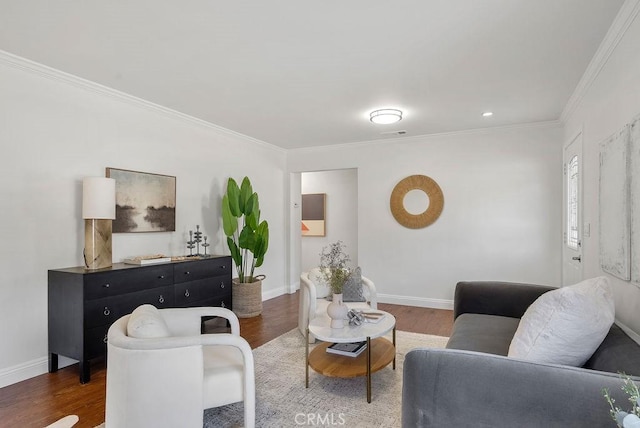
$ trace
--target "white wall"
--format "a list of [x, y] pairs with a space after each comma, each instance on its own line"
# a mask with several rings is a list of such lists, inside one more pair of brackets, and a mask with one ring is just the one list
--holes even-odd
[[[288, 167], [290, 171], [301, 171], [358, 168], [358, 240], [359, 262], [367, 276], [374, 280], [383, 301], [434, 307], [451, 307], [455, 283], [462, 280], [497, 280], [532, 282], [559, 286], [561, 281], [561, 200], [562, 130], [558, 123], [546, 124], [411, 138], [310, 149], [288, 151]], [[443, 191], [445, 200], [443, 213], [435, 223], [427, 228], [415, 230], [404, 228], [393, 219], [389, 206], [390, 192], [400, 180], [412, 174], [428, 175], [438, 182]]]
[[620, 129], [640, 113], [640, 34], [640, 21], [636, 13], [630, 25], [602, 68], [583, 95], [581, 99], [566, 121], [564, 138], [567, 142], [581, 130], [583, 141], [583, 172], [584, 222], [591, 225], [590, 237], [583, 237], [583, 265], [585, 278], [603, 275], [607, 276], [613, 285], [616, 304], [616, 318], [623, 324], [637, 333], [640, 332], [640, 288], [605, 273], [600, 269], [599, 254], [599, 216], [598, 201], [599, 157], [600, 143], [606, 138]]
[[357, 170], [352, 169], [331, 170], [333, 171], [307, 172], [301, 174], [301, 188], [302, 194], [319, 193], [326, 193], [326, 228], [324, 237], [313, 237], [305, 236], [301, 238], [301, 271], [307, 271], [319, 265], [319, 255], [324, 247], [339, 240], [343, 241], [346, 247], [346, 253], [350, 256], [351, 263], [354, 267], [358, 266], [358, 235], [357, 231], [358, 217], [358, 207]]
[[269, 220], [271, 234], [270, 248], [260, 272], [267, 275], [263, 290], [265, 297], [283, 294], [285, 282], [285, 247], [284, 184], [289, 181], [284, 173], [286, 157], [284, 150], [188, 118], [0, 52], [0, 148], [0, 194], [2, 198], [1, 222], [0, 271], [0, 386], [45, 372], [47, 349], [47, 269], [82, 265], [83, 221], [81, 217], [81, 181], [84, 176], [104, 176], [106, 166], [177, 176], [176, 233], [113, 234], [113, 260], [118, 261], [127, 256], [155, 253], [174, 255], [186, 254], [185, 242], [189, 231], [199, 224], [212, 243], [211, 252], [228, 254], [220, 219], [220, 197], [229, 176], [239, 179], [248, 174], [261, 198], [262, 218]]

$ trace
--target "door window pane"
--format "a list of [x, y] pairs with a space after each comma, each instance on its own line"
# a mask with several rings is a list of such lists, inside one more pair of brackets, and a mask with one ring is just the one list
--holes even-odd
[[577, 250], [579, 246], [578, 213], [579, 196], [578, 181], [578, 157], [573, 155], [567, 166], [567, 216], [567, 246], [572, 249]]

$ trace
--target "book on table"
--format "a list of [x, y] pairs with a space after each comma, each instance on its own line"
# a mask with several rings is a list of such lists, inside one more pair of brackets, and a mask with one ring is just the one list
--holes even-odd
[[356, 357], [366, 349], [367, 345], [366, 340], [361, 342], [345, 343], [334, 343], [326, 348], [326, 352], [345, 356]]
[[139, 256], [137, 257], [127, 258], [122, 261], [126, 264], [145, 265], [151, 264], [164, 263], [172, 261], [171, 257], [167, 257], [158, 253], [157, 255]]

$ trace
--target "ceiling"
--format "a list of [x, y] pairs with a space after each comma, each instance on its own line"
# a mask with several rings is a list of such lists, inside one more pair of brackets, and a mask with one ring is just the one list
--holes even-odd
[[[391, 138], [380, 133], [404, 130], [411, 136], [544, 121], [557, 120], [622, 5], [624, 0], [360, 0], [311, 2], [302, 0], [245, 1], [191, 0], [0, 0], [0, 49], [98, 83], [286, 149]], [[375, 125], [368, 120], [368, 112], [385, 106], [404, 110], [405, 119], [393, 125]], [[494, 111], [494, 117], [482, 118], [483, 111]]]

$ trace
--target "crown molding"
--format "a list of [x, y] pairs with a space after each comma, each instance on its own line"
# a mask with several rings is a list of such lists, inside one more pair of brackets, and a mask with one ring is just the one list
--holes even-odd
[[285, 149], [266, 142], [231, 130], [192, 116], [134, 96], [126, 93], [77, 76], [13, 54], [0, 49], [0, 63], [19, 70], [31, 73], [50, 80], [63, 83], [80, 89], [117, 100], [170, 118], [216, 131], [281, 153], [286, 153]]
[[619, 43], [640, 11], [640, 0], [626, 0], [617, 15], [608, 31], [585, 71], [582, 77], [568, 101], [560, 117], [561, 123], [566, 123], [578, 106], [583, 98], [606, 64]]
[[498, 132], [524, 129], [547, 128], [560, 128], [564, 125], [558, 120], [536, 122], [502, 126], [470, 129], [466, 130], [446, 132], [441, 133], [425, 134], [407, 137], [401, 137], [386, 139], [380, 139], [339, 144], [330, 144], [317, 146], [289, 149], [289, 152], [322, 151], [326, 151], [349, 148], [370, 147], [373, 145], [377, 145], [418, 143], [441, 138], [471, 135], [484, 135]]

